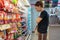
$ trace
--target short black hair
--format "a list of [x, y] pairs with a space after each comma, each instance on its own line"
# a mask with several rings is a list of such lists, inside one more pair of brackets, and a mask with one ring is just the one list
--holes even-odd
[[39, 6], [43, 7], [43, 2], [41, 1], [37, 1], [35, 5], [35, 6]]

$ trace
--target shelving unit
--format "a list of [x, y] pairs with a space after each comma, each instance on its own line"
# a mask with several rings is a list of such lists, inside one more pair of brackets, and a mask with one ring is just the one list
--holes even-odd
[[28, 27], [29, 27], [27, 23], [28, 21], [28, 7], [30, 7], [30, 5], [28, 1], [29, 0], [0, 0], [0, 6], [1, 4], [0, 9], [0, 39], [3, 40], [25, 40], [28, 35], [29, 35], [28, 32]]

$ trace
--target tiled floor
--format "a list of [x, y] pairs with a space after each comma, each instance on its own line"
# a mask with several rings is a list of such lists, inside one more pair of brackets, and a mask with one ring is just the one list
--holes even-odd
[[[36, 34], [32, 34], [31, 40], [38, 40], [38, 35]], [[48, 39], [48, 38], [47, 37], [47, 39]]]
[[38, 38], [36, 34], [32, 34], [31, 40], [38, 40]]
[[60, 26], [53, 26], [55, 27], [50, 27], [49, 34], [49, 40], [60, 40]]
[[[60, 40], [60, 27], [56, 26], [52, 26], [54, 27], [49, 27], [49, 39], [47, 40]], [[32, 34], [31, 40], [37, 40], [38, 39], [36, 34]]]

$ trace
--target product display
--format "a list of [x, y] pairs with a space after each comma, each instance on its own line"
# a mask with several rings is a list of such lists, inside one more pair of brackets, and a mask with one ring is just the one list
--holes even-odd
[[[28, 11], [26, 10], [28, 10], [27, 6], [24, 5], [28, 5], [28, 8], [30, 6], [28, 1], [26, 0], [0, 0], [0, 40], [25, 40], [26, 36], [24, 35], [28, 35], [27, 31], [29, 30], [26, 28], [30, 26], [27, 26], [27, 22], [28, 18], [27, 17]], [[21, 10], [22, 10], [22, 11], [21, 12]]]

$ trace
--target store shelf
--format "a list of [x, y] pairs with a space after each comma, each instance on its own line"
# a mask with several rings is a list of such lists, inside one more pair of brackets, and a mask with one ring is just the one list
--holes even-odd
[[31, 40], [31, 34], [29, 34], [27, 35], [25, 40]]
[[[27, 20], [28, 20], [27, 14], [28, 15], [28, 8], [30, 6], [29, 2], [27, 0], [13, 0], [13, 2], [11, 2], [9, 0], [7, 1], [7, 0], [3, 0], [3, 2], [1, 4], [2, 5], [2, 8], [1, 9], [5, 9], [5, 10], [2, 10], [2, 13], [0, 13], [0, 14], [3, 14], [3, 18], [1, 18], [2, 17], [2, 15], [0, 16], [0, 20], [1, 20], [0, 22], [3, 21], [3, 23], [2, 23], [3, 25], [0, 25], [0, 30], [1, 32], [0, 33], [3, 33], [3, 35], [1, 36], [1, 34], [0, 35], [2, 39], [4, 39], [4, 40], [12, 40], [15, 39], [15, 38], [17, 39], [17, 38], [22, 37], [22, 39], [25, 39], [23, 37], [27, 37], [25, 35], [28, 35], [28, 30], [27, 30]], [[6, 36], [6, 38], [4, 37], [4, 38], [2, 38], [3, 36]], [[21, 18], [22, 16], [23, 18]], [[17, 18], [19, 19], [17, 20]], [[20, 20], [19, 22], [18, 20]], [[1, 2], [2, 0], [0, 2]], [[4, 2], [4, 4], [3, 3]], [[3, 6], [5, 6], [3, 7]], [[20, 15], [18, 16], [18, 15]], [[10, 24], [10, 23], [12, 23]], [[12, 32], [14, 32], [12, 33]], [[16, 37], [18, 37], [16, 38]], [[2, 4], [3, 4], [3, 5]], [[1, 7], [1, 6], [0, 7]], [[2, 19], [2, 20], [1, 19]], [[3, 20], [4, 20], [4, 21]], [[5, 38], [5, 39], [4, 38]]]

